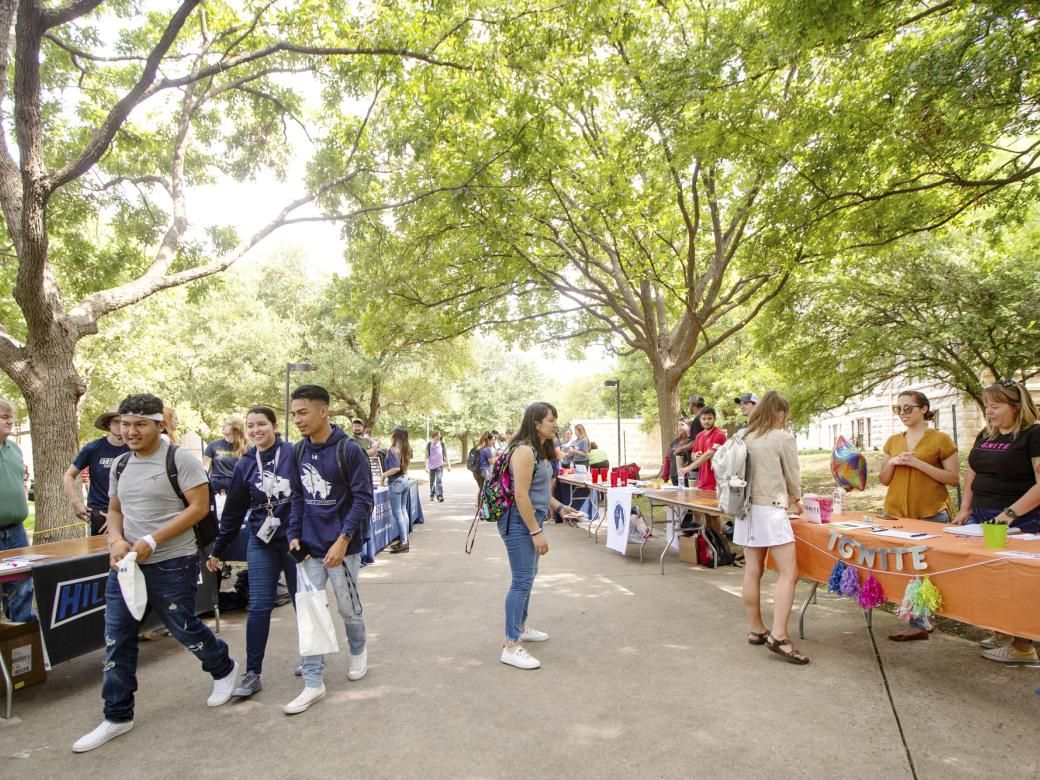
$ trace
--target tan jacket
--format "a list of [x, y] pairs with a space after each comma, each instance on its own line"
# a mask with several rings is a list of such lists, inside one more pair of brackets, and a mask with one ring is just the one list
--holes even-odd
[[751, 504], [787, 508], [792, 500], [801, 499], [800, 472], [795, 436], [785, 431], [775, 428], [763, 436], [746, 435], [744, 439], [751, 462]]

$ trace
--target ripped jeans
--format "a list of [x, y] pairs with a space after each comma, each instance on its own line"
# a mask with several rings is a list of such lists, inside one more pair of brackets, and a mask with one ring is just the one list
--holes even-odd
[[[201, 661], [203, 670], [216, 679], [227, 676], [233, 668], [226, 643], [217, 638], [196, 614], [196, 600], [200, 567], [198, 555], [188, 555], [152, 564], [147, 563], [140, 566], [146, 582], [148, 599], [145, 617], [154, 609], [173, 637]], [[105, 719], [115, 722], [131, 721], [134, 716], [134, 695], [137, 689], [138, 636], [141, 623], [130, 614], [123, 598], [116, 571], [109, 572], [106, 588], [105, 636], [106, 648], [102, 692]]]

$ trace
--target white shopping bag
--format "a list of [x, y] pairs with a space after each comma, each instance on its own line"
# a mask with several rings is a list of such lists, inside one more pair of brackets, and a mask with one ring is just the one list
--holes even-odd
[[299, 641], [299, 652], [301, 656], [312, 656], [338, 652], [339, 648], [336, 632], [329, 608], [326, 590], [317, 590], [307, 576], [303, 566], [298, 565], [296, 607]]
[[117, 573], [117, 578], [124, 600], [129, 611], [134, 618], [139, 621], [143, 618], [147, 605], [147, 590], [144, 576], [136, 562], [137, 558], [137, 552], [130, 552], [119, 561]]

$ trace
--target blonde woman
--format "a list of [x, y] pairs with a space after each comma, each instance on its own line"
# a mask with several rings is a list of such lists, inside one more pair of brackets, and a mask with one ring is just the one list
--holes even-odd
[[[1005, 523], [1026, 533], [1040, 533], [1040, 427], [1037, 408], [1025, 386], [1009, 380], [990, 384], [983, 392], [987, 425], [977, 436], [969, 456], [962, 506], [953, 522], [959, 524], [995, 521]], [[1038, 664], [1037, 650], [1029, 639], [1015, 638], [1005, 645], [992, 638], [984, 643], [983, 656], [989, 660], [1011, 664]]]
[[[775, 391], [768, 391], [751, 412], [744, 438], [751, 467], [751, 505], [749, 515], [735, 519], [734, 542], [744, 548], [745, 564], [742, 595], [750, 626], [747, 640], [749, 644], [762, 645], [794, 664], [807, 664], [809, 659], [793, 647], [788, 635], [788, 627], [798, 576], [794, 536], [788, 516], [789, 507], [800, 511], [800, 471], [794, 435], [784, 431], [789, 415], [789, 403]], [[775, 588], [772, 628], [766, 629], [761, 613], [761, 582], [767, 554], [771, 555], [779, 574]]]
[[236, 464], [245, 452], [247, 447], [244, 422], [240, 416], [230, 416], [225, 421], [223, 427], [223, 438], [210, 443], [204, 451], [203, 466], [209, 474], [210, 482], [215, 493], [226, 493], [229, 488]]
[[569, 458], [573, 467], [583, 467], [587, 469], [589, 465], [590, 440], [585, 428], [581, 423], [574, 426], [574, 438], [564, 449], [565, 456]]

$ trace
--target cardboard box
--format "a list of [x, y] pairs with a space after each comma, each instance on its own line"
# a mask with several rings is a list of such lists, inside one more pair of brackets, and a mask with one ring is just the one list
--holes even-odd
[[[0, 623], [0, 651], [12, 679], [14, 691], [46, 680], [46, 676], [43, 654], [40, 626], [37, 620], [25, 623]], [[0, 676], [0, 694], [6, 693], [4, 681]]]
[[696, 536], [681, 536], [679, 539], [679, 555], [680, 561], [695, 565], [697, 564]]

